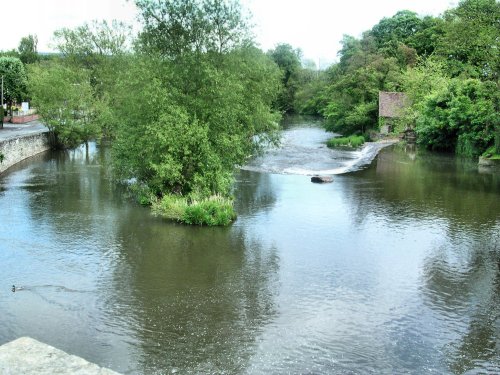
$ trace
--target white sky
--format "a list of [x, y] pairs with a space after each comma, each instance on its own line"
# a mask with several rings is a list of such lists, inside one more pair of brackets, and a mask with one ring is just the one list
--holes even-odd
[[[239, 0], [253, 15], [253, 20], [257, 42], [264, 51], [272, 48], [278, 43], [289, 43], [295, 48], [301, 48], [304, 56], [317, 62], [321, 60], [321, 65], [335, 60], [343, 33], [358, 37], [384, 17], [390, 17], [400, 10], [406, 9], [414, 11], [421, 15], [438, 15], [457, 4], [458, 0], [309, 0], [305, 1], [293, 0]], [[95, 19], [109, 21], [116, 19], [130, 23], [134, 23], [136, 12], [132, 0], [19, 0], [6, 17], [2, 17], [0, 43], [0, 50], [16, 49], [21, 38], [30, 34], [37, 34], [39, 42], [38, 50], [42, 52], [51, 51], [50, 45], [53, 32], [57, 29], [64, 27], [73, 28]]]

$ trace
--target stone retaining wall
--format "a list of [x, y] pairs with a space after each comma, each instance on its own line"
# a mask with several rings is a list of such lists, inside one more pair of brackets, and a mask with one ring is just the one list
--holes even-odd
[[8, 139], [0, 141], [0, 153], [4, 155], [3, 162], [0, 163], [0, 174], [13, 165], [25, 159], [50, 149], [49, 136], [49, 132], [43, 132], [30, 135], [26, 135]]

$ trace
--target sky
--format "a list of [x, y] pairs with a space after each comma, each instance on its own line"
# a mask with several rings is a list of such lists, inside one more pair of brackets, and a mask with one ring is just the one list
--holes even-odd
[[[279, 43], [287, 43], [302, 50], [304, 58], [310, 59], [323, 66], [336, 60], [337, 54], [343, 34], [359, 37], [363, 31], [370, 29], [384, 17], [390, 17], [400, 10], [406, 9], [414, 11], [421, 15], [439, 15], [445, 10], [457, 5], [458, 0], [293, 0], [240, 0], [241, 4], [252, 14], [252, 21], [257, 42], [263, 50], [267, 51]], [[94, 20], [120, 20], [131, 24], [136, 23], [136, 11], [133, 1], [121, 0], [21, 0], [16, 3], [16, 10], [7, 17], [2, 18], [2, 33], [0, 37], [0, 50], [16, 49], [22, 37], [32, 33], [38, 36], [38, 52], [52, 52], [51, 41], [54, 30], [65, 27], [73, 28]]]

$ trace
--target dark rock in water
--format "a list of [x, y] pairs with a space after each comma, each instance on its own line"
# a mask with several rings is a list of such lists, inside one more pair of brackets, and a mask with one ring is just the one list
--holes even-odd
[[333, 178], [330, 176], [315, 176], [311, 177], [311, 182], [316, 183], [329, 183], [333, 181]]

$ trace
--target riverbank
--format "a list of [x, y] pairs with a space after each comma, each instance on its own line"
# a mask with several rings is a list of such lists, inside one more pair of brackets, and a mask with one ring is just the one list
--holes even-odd
[[0, 153], [3, 157], [0, 163], [0, 174], [15, 164], [23, 160], [50, 149], [49, 130], [44, 124], [38, 121], [34, 121], [26, 124], [5, 124], [0, 131]]

